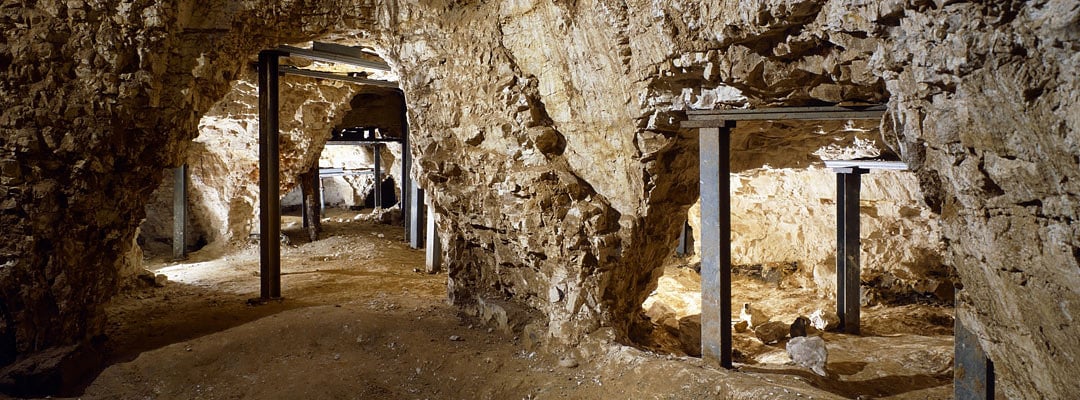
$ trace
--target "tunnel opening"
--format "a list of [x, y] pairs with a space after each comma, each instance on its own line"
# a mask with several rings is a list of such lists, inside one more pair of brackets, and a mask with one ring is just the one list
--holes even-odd
[[[414, 336], [358, 328], [355, 311], [388, 311], [396, 322], [456, 314], [455, 310], [408, 301], [400, 282], [429, 276], [419, 267], [411, 271], [354, 271], [385, 246], [362, 247], [335, 234], [333, 225], [361, 214], [334, 208], [325, 243], [342, 247], [313, 254], [296, 238], [281, 248], [290, 261], [306, 268], [285, 272], [286, 280], [311, 280], [310, 299], [322, 298], [343, 311], [331, 323], [298, 312], [247, 327], [190, 319], [206, 326], [184, 331], [182, 345], [148, 347], [126, 382], [104, 380], [96, 394], [147, 382], [182, 382], [165, 390], [183, 397], [205, 397], [211, 381], [227, 375], [247, 378], [286, 359], [287, 373], [272, 376], [280, 384], [327, 390], [320, 397], [464, 397], [470, 387], [510, 386], [481, 398], [611, 395], [596, 388], [627, 389], [618, 396], [684, 393], [687, 397], [767, 397], [760, 387], [823, 394], [797, 379], [776, 384], [773, 373], [698, 372], [617, 346], [599, 347], [595, 343], [625, 343], [643, 299], [657, 280], [654, 269], [681, 216], [660, 215], [687, 205], [686, 181], [664, 186], [681, 110], [694, 103], [713, 108], [742, 107], [722, 99], [735, 86], [759, 100], [801, 105], [884, 100], [886, 86], [900, 133], [919, 153], [920, 174], [949, 237], [946, 259], [955, 264], [967, 288], [956, 297], [973, 336], [999, 358], [1009, 393], [1064, 397], [1075, 386], [1070, 329], [1076, 295], [1066, 283], [1076, 267], [1073, 121], [1062, 113], [1074, 105], [1069, 79], [1073, 31], [1061, 28], [1074, 13], [1060, 2], [1038, 7], [893, 2], [729, 2], [719, 7], [698, 7], [692, 2], [611, 4], [605, 2], [38, 2], [5, 6], [0, 216], [6, 229], [0, 246], [0, 389], [22, 381], [25, 371], [53, 369], [54, 349], [78, 347], [108, 328], [101, 309], [138, 264], [138, 240], [167, 250], [164, 240], [134, 239], [143, 202], [159, 179], [159, 170], [179, 164], [181, 154], [210, 153], [191, 169], [216, 172], [195, 175], [233, 181], [217, 190], [200, 192], [209, 206], [189, 211], [211, 216], [177, 243], [183, 253], [206, 243], [186, 265], [244, 247], [235, 263], [205, 264], [216, 272], [239, 272], [236, 281], [214, 283], [219, 290], [245, 293], [230, 297], [186, 296], [208, 311], [250, 293], [243, 288], [263, 276], [246, 269], [253, 257], [251, 232], [271, 225], [254, 221], [256, 165], [221, 150], [240, 141], [190, 140], [195, 121], [237, 76], [253, 76], [235, 59], [278, 42], [296, 42], [334, 31], [385, 45], [393, 61], [407, 71], [419, 124], [429, 134], [415, 148], [425, 154], [423, 180], [440, 188], [429, 203], [444, 218], [430, 218], [447, 251], [448, 283], [432, 281], [431, 294], [450, 288], [456, 302], [479, 306], [471, 311], [498, 320], [500, 302], [523, 304], [541, 314], [505, 341], [472, 332], [474, 324], [412, 325]], [[748, 292], [816, 285], [828, 269], [791, 257], [757, 257], [736, 266], [753, 285]], [[885, 304], [919, 305], [938, 288], [889, 268], [866, 283]], [[361, 356], [356, 349], [408, 361], [443, 342], [476, 363], [397, 365]], [[382, 278], [379, 295], [366, 301], [331, 296], [339, 282], [324, 277]], [[160, 291], [137, 293], [167, 306], [181, 290], [215, 282], [187, 271]], [[312, 101], [291, 110], [326, 116], [326, 107], [340, 107], [343, 86], [321, 85]], [[169, 307], [121, 320], [152, 338]], [[476, 343], [524, 343], [525, 352], [487, 362]], [[204, 125], [225, 135], [250, 133], [248, 121], [220, 116]], [[501, 370], [547, 372], [558, 380], [490, 381]], [[266, 316], [302, 302], [292, 298], [221, 317]], [[647, 394], [632, 391], [652, 375], [706, 385], [664, 386]], [[379, 365], [403, 380], [356, 379], [356, 365]], [[938, 380], [945, 370], [907, 377], [935, 395], [949, 389]], [[313, 155], [302, 150], [284, 158], [283, 166], [293, 172], [311, 171]], [[886, 380], [867, 378], [835, 395], [889, 395], [873, 388]], [[836, 373], [873, 371], [862, 360], [840, 360]], [[268, 396], [242, 382], [222, 396]], [[274, 354], [247, 364], [209, 355]], [[879, 217], [894, 212], [919, 221], [923, 212], [869, 207]], [[760, 242], [792, 221], [764, 225], [771, 230], [740, 239]], [[253, 114], [254, 105], [231, 101], [229, 115]], [[353, 392], [336, 391], [330, 381], [364, 382]], [[906, 353], [912, 359], [940, 364], [940, 353]], [[398, 234], [367, 226], [355, 233], [376, 238]], [[556, 342], [557, 360], [532, 351]], [[751, 182], [779, 173], [761, 171], [735, 179]], [[281, 144], [287, 152], [309, 148], [287, 138]], [[556, 381], [577, 383], [595, 391], [564, 389]], [[952, 272], [928, 272], [925, 276], [948, 282]], [[577, 364], [579, 360], [602, 360], [617, 367]], [[179, 375], [218, 368], [229, 373]], [[413, 191], [402, 179], [398, 199]], [[278, 235], [264, 235], [262, 243], [279, 243]], [[120, 396], [145, 397], [155, 394], [126, 392]], [[769, 247], [744, 246], [762, 255]]]
[[[730, 166], [721, 170], [721, 174], [730, 173], [730, 193], [723, 194], [718, 201], [730, 202], [731, 290], [732, 315], [727, 318], [702, 304], [707, 292], [718, 289], [702, 284], [702, 247], [720, 245], [698, 233], [703, 226], [701, 198], [688, 212], [688, 222], [664, 268], [656, 288], [641, 307], [657, 328], [645, 342], [660, 351], [697, 356], [720, 340], [709, 335], [704, 318], [718, 318], [723, 325], [730, 317], [733, 333], [732, 358], [744, 370], [769, 371], [793, 363], [809, 368], [824, 378], [814, 384], [839, 394], [852, 395], [867, 388], [847, 387], [843, 380], [862, 374], [905, 374], [904, 369], [870, 361], [856, 371], [825, 371], [825, 358], [816, 369], [804, 364], [807, 338], [825, 338], [820, 348], [823, 357], [883, 361], [876, 352], [902, 348], [919, 341], [933, 361], [918, 367], [933, 370], [920, 385], [935, 386], [951, 380], [951, 374], [940, 374], [951, 366], [953, 323], [953, 283], [956, 275], [943, 261], [939, 215], [925, 202], [917, 177], [898, 162], [899, 156], [882, 139], [876, 119], [869, 124], [848, 120], [837, 123], [776, 121], [743, 123], [719, 135], [730, 135], [730, 154], [719, 158]], [[881, 340], [870, 348], [845, 332], [838, 303], [843, 281], [837, 277], [837, 233], [846, 229], [838, 205], [844, 197], [840, 178], [851, 172], [837, 165], [864, 165], [882, 169], [863, 176], [857, 212], [862, 215], [862, 260], [856, 307], [864, 309], [861, 336], [905, 337], [891, 342]], [[879, 394], [904, 392], [906, 388], [881, 386]], [[785, 108], [761, 110], [763, 114], [784, 112]], [[717, 133], [702, 129], [701, 135]]]

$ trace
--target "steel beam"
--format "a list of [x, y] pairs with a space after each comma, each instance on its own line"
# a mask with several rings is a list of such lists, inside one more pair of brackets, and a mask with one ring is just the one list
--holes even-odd
[[410, 196], [409, 209], [407, 213], [410, 217], [409, 238], [410, 247], [417, 249], [424, 247], [424, 224], [426, 224], [424, 190], [418, 187], [415, 181], [410, 181]]
[[258, 57], [259, 89], [259, 134], [260, 232], [260, 294], [263, 299], [280, 298], [280, 198], [279, 187], [280, 183], [279, 158], [279, 54], [271, 51], [262, 51]]
[[374, 209], [381, 209], [383, 205], [382, 199], [381, 182], [382, 184], [381, 161], [381, 144], [373, 144], [374, 164], [374, 187], [373, 192], [374, 196]]
[[731, 282], [731, 228], [730, 205], [730, 132], [735, 122], [727, 121], [720, 127], [699, 129], [701, 216], [701, 240], [702, 313], [701, 324], [702, 354], [706, 361], [720, 364], [724, 368], [732, 368]]
[[692, 229], [688, 221], [684, 223], [680, 233], [676, 253], [679, 256], [685, 256], [693, 253], [693, 242]]
[[302, 76], [319, 79], [334, 80], [372, 86], [396, 89], [399, 88], [399, 84], [396, 82], [355, 77], [336, 73], [303, 69], [292, 66], [282, 66], [279, 70], [284, 74]]
[[188, 190], [187, 186], [188, 168], [186, 164], [177, 167], [173, 171], [174, 186], [173, 199], [173, 238], [172, 242], [173, 252], [173, 256], [175, 260], [181, 260], [186, 258], [187, 211], [187, 203]]
[[321, 223], [321, 212], [320, 208], [317, 204], [317, 194], [321, 185], [320, 170], [316, 162], [309, 170], [301, 175], [301, 184], [303, 220], [303, 226], [307, 231], [310, 241], [315, 242], [318, 238], [318, 234], [322, 230]]
[[837, 172], [837, 193], [836, 197], [837, 233], [836, 271], [837, 287], [837, 314], [840, 319], [840, 326], [843, 331], [852, 334], [860, 334], [861, 285], [860, 244], [860, 212], [859, 207], [861, 187], [861, 176], [869, 170], [853, 167], [833, 169]]
[[298, 48], [290, 46], [281, 46], [274, 51], [277, 55], [295, 56], [307, 58], [313, 60], [338, 64], [344, 64], [385, 71], [391, 71], [390, 65], [382, 61], [374, 61], [348, 55], [339, 54], [331, 52]]
[[427, 200], [427, 209], [426, 218], [427, 222], [426, 231], [426, 271], [429, 273], [437, 273], [441, 268], [441, 245], [437, 230], [437, 222], [438, 216], [435, 210], [432, 206], [430, 196]]
[[410, 240], [411, 220], [412, 217], [406, 208], [411, 204], [411, 195], [412, 179], [410, 175], [412, 159], [409, 143], [409, 130], [407, 114], [407, 108], [403, 105], [401, 110], [402, 116], [402, 131], [400, 134], [401, 142], [401, 179], [400, 186], [401, 197], [399, 203], [399, 208], [402, 212], [405, 231], [405, 239]]
[[987, 357], [982, 349], [977, 336], [967, 329], [958, 315], [954, 320], [954, 398], [960, 400], [994, 400], [995, 380], [993, 362]]

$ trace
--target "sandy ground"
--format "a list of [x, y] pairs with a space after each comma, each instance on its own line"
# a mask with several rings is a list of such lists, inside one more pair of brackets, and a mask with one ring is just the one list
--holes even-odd
[[[768, 346], [747, 335], [736, 336], [736, 348], [745, 355], [735, 372], [708, 366], [698, 358], [656, 353], [614, 343], [612, 332], [602, 329], [576, 348], [550, 348], [483, 324], [446, 303], [445, 274], [423, 274], [423, 252], [407, 248], [402, 228], [352, 221], [353, 213], [334, 212], [321, 241], [310, 243], [301, 238], [296, 217], [283, 219], [293, 243], [282, 250], [282, 301], [252, 303], [259, 290], [257, 247], [208, 261], [197, 254], [183, 264], [157, 264], [154, 269], [170, 278], [163, 288], [146, 287], [121, 295], [111, 304], [107, 346], [110, 362], [87, 386], [69, 394], [86, 399], [472, 399], [623, 398], [635, 399], [770, 398], [951, 398], [952, 330], [938, 327], [951, 323], [950, 310], [924, 307], [864, 310], [868, 326], [863, 337], [825, 333], [830, 352], [827, 378], [790, 364], [781, 344]], [[822, 299], [808, 301], [797, 291], [769, 295], [747, 280], [735, 290], [763, 307], [814, 307], [828, 304]]]

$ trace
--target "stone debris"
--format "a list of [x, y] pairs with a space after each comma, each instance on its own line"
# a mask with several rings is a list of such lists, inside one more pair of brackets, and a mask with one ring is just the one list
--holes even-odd
[[811, 370], [816, 374], [823, 376], [827, 376], [826, 368], [827, 358], [827, 350], [825, 342], [823, 338], [819, 336], [801, 336], [799, 337], [794, 337], [786, 343], [786, 347], [787, 353], [796, 364], [800, 366]]
[[795, 320], [790, 326], [789, 330], [789, 334], [791, 338], [807, 336], [808, 330], [812, 328], [810, 320], [804, 316], [798, 316]]
[[571, 369], [575, 368], [579, 365], [577, 360], [573, 357], [566, 357], [560, 359], [558, 363], [559, 367]]
[[744, 303], [744, 304], [740, 312], [740, 319], [747, 322], [750, 328], [755, 328], [760, 325], [769, 322], [770, 318], [760, 310], [752, 307], [750, 303]]
[[786, 323], [779, 321], [770, 321], [754, 328], [755, 335], [763, 344], [772, 344], [777, 342], [786, 338], [789, 332], [790, 326]]
[[837, 314], [832, 311], [819, 309], [810, 314], [809, 319], [812, 326], [817, 329], [823, 331], [829, 331], [838, 327], [840, 322]]
[[701, 314], [697, 314], [684, 317], [678, 320], [678, 324], [679, 332], [678, 331], [679, 340], [682, 345], [683, 351], [688, 355], [697, 357], [701, 355]]
[[733, 326], [734, 331], [740, 333], [745, 332], [749, 329], [749, 325], [748, 322], [744, 321], [740, 321], [736, 323]]
[[457, 335], [453, 335], [449, 337], [450, 342], [451, 341], [460, 341], [464, 340], [459, 336]]

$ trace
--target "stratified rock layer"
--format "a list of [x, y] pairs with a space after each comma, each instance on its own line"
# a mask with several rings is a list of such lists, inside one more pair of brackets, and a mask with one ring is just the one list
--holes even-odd
[[166, 168], [184, 161], [200, 120], [259, 49], [329, 34], [374, 43], [399, 73], [409, 106], [420, 177], [445, 222], [441, 228], [452, 299], [463, 304], [504, 296], [531, 305], [548, 317], [548, 334], [572, 343], [597, 326], [610, 325], [625, 337], [656, 280], [657, 267], [670, 252], [686, 208], [696, 199], [696, 134], [676, 129], [685, 109], [742, 103], [800, 105], [848, 101], [889, 102], [886, 138], [916, 168], [931, 207], [941, 213], [948, 254], [962, 281], [960, 316], [978, 334], [997, 364], [1001, 386], [1012, 398], [1064, 398], [1076, 393], [1080, 342], [1072, 315], [1079, 315], [1077, 192], [1080, 117], [1077, 74], [1080, 10], [1073, 0], [971, 2], [778, 0], [701, 2], [515, 1], [484, 3], [449, 1], [165, 2], [74, 1], [6, 2], [0, 9], [0, 130], [0, 225], [0, 365], [33, 363], [33, 355], [48, 348], [81, 342], [102, 330], [100, 307], [115, 289], [146, 200]]

